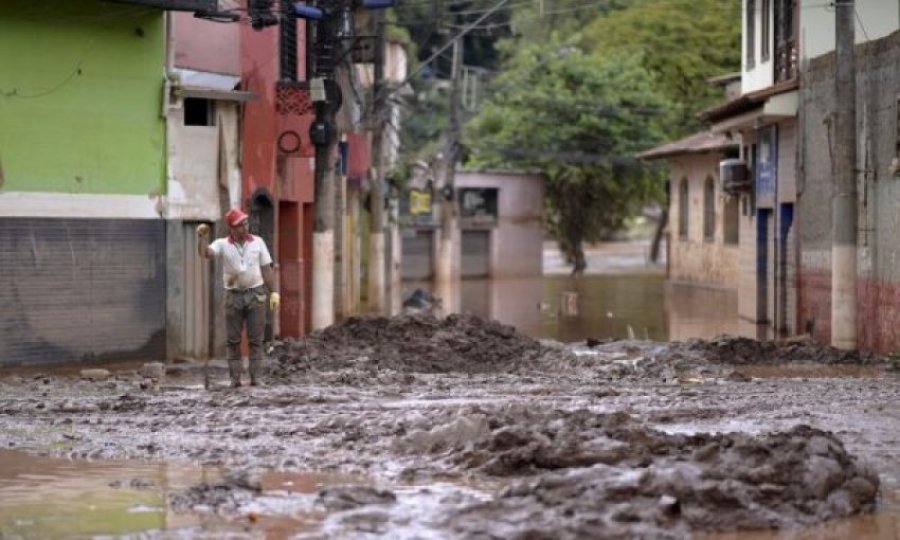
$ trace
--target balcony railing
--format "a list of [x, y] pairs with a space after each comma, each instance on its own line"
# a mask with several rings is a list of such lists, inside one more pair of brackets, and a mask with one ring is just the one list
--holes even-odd
[[795, 39], [792, 38], [776, 45], [775, 53], [775, 63], [774, 67], [775, 73], [775, 82], [777, 83], [792, 80], [797, 77], [797, 73], [798, 51]]

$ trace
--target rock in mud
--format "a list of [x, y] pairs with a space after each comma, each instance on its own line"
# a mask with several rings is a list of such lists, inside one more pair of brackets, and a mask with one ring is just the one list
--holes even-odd
[[158, 382], [162, 382], [164, 380], [166, 373], [166, 366], [161, 362], [150, 362], [142, 365], [142, 366], [138, 371], [138, 375], [145, 378], [151, 379]]
[[317, 502], [329, 511], [341, 511], [355, 509], [363, 506], [393, 504], [396, 500], [396, 496], [392, 491], [379, 489], [369, 486], [349, 485], [330, 487], [319, 492]]
[[80, 375], [82, 379], [88, 380], [96, 382], [100, 382], [105, 381], [110, 378], [111, 374], [108, 370], [104, 369], [84, 369], [80, 371]]

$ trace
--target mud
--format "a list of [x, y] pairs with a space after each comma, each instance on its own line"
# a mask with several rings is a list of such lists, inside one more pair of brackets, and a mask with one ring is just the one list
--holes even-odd
[[[297, 508], [327, 516], [309, 537], [614, 538], [684, 538], [700, 532], [796, 527], [878, 509], [879, 492], [900, 490], [900, 466], [895, 457], [900, 446], [900, 377], [860, 359], [874, 370], [865, 378], [756, 378], [739, 372], [744, 365], [843, 361], [817, 349], [749, 344], [738, 341], [674, 344], [630, 341], [596, 344], [592, 348], [532, 340], [509, 327], [467, 316], [439, 319], [410, 315], [397, 318], [355, 318], [301, 341], [278, 344], [267, 364], [266, 387], [228, 390], [224, 364], [213, 363], [214, 388], [203, 391], [203, 365], [151, 366], [82, 378], [81, 374], [21, 373], [0, 379], [0, 445], [48, 455], [76, 458], [183, 461], [227, 467], [229, 475], [168, 494], [168, 506], [177, 513], [217, 515], [252, 526], [257, 518], [301, 520]], [[343, 484], [322, 486], [297, 504], [273, 503], [264, 477], [308, 470], [351, 475]]]
[[676, 354], [698, 354], [705, 360], [716, 363], [743, 365], [748, 364], [776, 364], [792, 362], [809, 362], [820, 364], [886, 365], [884, 360], [869, 353], [857, 351], [845, 351], [819, 344], [806, 337], [801, 337], [790, 340], [770, 341], [761, 342], [750, 338], [722, 335], [710, 340], [690, 340], [672, 348]]
[[301, 341], [288, 342], [278, 347], [274, 353], [280, 364], [275, 373], [277, 379], [290, 379], [290, 375], [296, 372], [346, 369], [351, 368], [373, 371], [390, 370], [402, 372], [429, 373], [462, 372], [466, 373], [505, 372], [517, 372], [548, 367], [553, 359], [547, 357], [551, 349], [544, 348], [535, 340], [518, 333], [513, 327], [494, 321], [486, 321], [472, 315], [451, 315], [443, 319], [422, 314], [396, 317], [352, 317], [344, 322], [315, 333]]

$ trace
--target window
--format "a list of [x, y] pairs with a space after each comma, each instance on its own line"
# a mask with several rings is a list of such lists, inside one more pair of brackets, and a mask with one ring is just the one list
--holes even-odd
[[795, 25], [797, 4], [796, 0], [775, 0], [773, 19], [774, 23], [774, 32], [775, 82], [795, 79], [797, 75], [797, 68], [798, 52]]
[[725, 200], [724, 211], [724, 236], [723, 240], [726, 245], [737, 245], [739, 242], [739, 198], [736, 196], [730, 196]]
[[765, 62], [769, 60], [771, 51], [770, 38], [771, 38], [770, 29], [771, 0], [761, 0], [761, 21], [761, 38], [760, 42], [761, 50], [761, 61]]
[[209, 99], [199, 98], [185, 98], [183, 103], [184, 121], [184, 126], [215, 126], [215, 101]]
[[755, 46], [756, 14], [756, 0], [747, 0], [745, 16], [746, 24], [745, 30], [746, 50], [746, 70], [752, 69], [755, 65]]
[[715, 239], [715, 185], [712, 177], [708, 176], [704, 183], [704, 205], [703, 222], [704, 240], [711, 241]]
[[678, 207], [678, 237], [685, 241], [688, 237], [689, 209], [689, 193], [688, 182], [686, 178], [683, 178], [679, 184]]
[[[282, 17], [280, 24], [280, 77], [282, 81], [294, 82], [298, 81], [297, 32], [298, 19], [295, 17]], [[284, 2], [286, 9], [290, 10], [291, 7], [289, 2]]]

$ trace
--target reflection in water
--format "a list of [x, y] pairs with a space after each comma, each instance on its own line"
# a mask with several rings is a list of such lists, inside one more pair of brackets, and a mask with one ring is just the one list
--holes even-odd
[[[578, 278], [556, 275], [531, 278], [496, 280], [463, 279], [458, 296], [462, 311], [514, 325], [519, 331], [537, 338], [550, 338], [565, 342], [583, 341], [587, 338], [682, 340], [694, 337], [710, 338], [723, 333], [737, 334], [738, 328], [736, 292], [728, 290], [669, 285], [661, 274], [643, 274], [631, 275], [591, 275]], [[404, 283], [404, 294], [408, 295], [418, 287], [434, 291], [430, 283]]]
[[0, 537], [42, 538], [81, 537], [101, 534], [118, 535], [139, 531], [167, 529], [195, 524], [197, 520], [178, 518], [166, 510], [165, 493], [170, 490], [187, 488], [190, 482], [197, 482], [220, 475], [217, 470], [160, 463], [153, 464], [112, 462], [99, 463], [37, 457], [19, 452], [2, 450], [0, 456]]
[[167, 506], [167, 496], [201, 483], [214, 483], [222, 479], [223, 470], [218, 467], [202, 467], [187, 464], [72, 460], [40, 457], [17, 451], [0, 450], [0, 538], [83, 538], [139, 534], [143, 537], [222, 537], [250, 531], [266, 538], [290, 538], [299, 531], [315, 529], [326, 516], [312, 508], [315, 495], [324, 485], [371, 483], [367, 478], [336, 474], [271, 471], [261, 477], [262, 495], [235, 520], [208, 513], [174, 513]]

